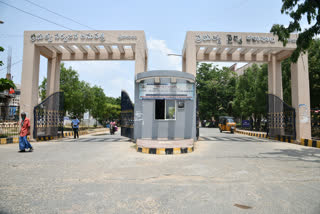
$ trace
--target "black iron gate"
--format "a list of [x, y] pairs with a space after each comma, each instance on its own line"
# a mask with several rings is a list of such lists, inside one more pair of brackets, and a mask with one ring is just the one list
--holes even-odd
[[296, 127], [295, 122], [296, 118], [295, 109], [284, 102], [283, 100], [276, 96], [272, 94], [268, 94], [267, 97], [267, 110], [268, 114], [267, 121], [268, 119], [267, 131], [269, 136], [272, 137], [277, 138], [281, 136], [287, 137], [292, 139], [296, 139]]
[[200, 120], [199, 111], [199, 95], [197, 95], [196, 102], [196, 137], [198, 141], [199, 138], [199, 134], [200, 136], [199, 130], [200, 132], [199, 127]]
[[129, 95], [124, 91], [122, 91], [121, 94], [121, 136], [124, 136], [133, 139], [134, 137], [134, 107], [132, 102], [130, 99]]
[[45, 137], [63, 136], [64, 109], [64, 96], [63, 92], [56, 92], [48, 97], [42, 102], [34, 108], [34, 138]]

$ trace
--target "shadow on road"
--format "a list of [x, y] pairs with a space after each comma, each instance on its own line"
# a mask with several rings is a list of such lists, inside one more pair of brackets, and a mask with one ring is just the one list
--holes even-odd
[[316, 149], [306, 148], [300, 150], [296, 149], [280, 149], [279, 151], [273, 152], [264, 153], [260, 153], [260, 155], [268, 155], [275, 156], [271, 158], [281, 158], [288, 157], [296, 159], [296, 160], [308, 162], [320, 163], [320, 149]]

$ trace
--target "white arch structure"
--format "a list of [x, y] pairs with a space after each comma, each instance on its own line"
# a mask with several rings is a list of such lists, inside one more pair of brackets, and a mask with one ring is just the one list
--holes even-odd
[[[207, 62], [211, 61], [226, 62], [261, 62], [268, 63], [268, 93], [273, 94], [283, 99], [281, 61], [291, 56], [292, 52], [296, 47], [296, 43], [297, 35], [292, 34], [285, 48], [282, 43], [278, 41], [277, 37], [270, 33], [217, 32], [189, 31], [186, 35], [182, 54], [183, 58], [183, 64], [182, 62], [183, 71], [196, 75], [196, 66], [197, 62]], [[298, 141], [301, 138], [311, 139], [310, 103], [309, 81], [308, 64], [308, 58], [307, 54], [302, 54], [299, 58], [297, 62], [291, 65], [291, 78], [292, 104], [296, 111], [296, 137]]]
[[[39, 68], [40, 54], [48, 59], [48, 65], [47, 76], [48, 80], [47, 91], [47, 95], [59, 91], [60, 75], [60, 65], [61, 61], [81, 60], [135, 60], [135, 75], [139, 73], [147, 71], [148, 53], [144, 31], [25, 31], [24, 36], [23, 65], [21, 85], [21, 98], [20, 105], [21, 111], [27, 112], [31, 120], [32, 125], [34, 121], [33, 114], [33, 109], [38, 103]], [[269, 67], [268, 72], [268, 87], [269, 93], [276, 95], [281, 98], [283, 97], [282, 84], [281, 61], [290, 56], [293, 51], [296, 47], [296, 35], [292, 35], [286, 47], [284, 47], [273, 34], [267, 33], [203, 32], [189, 31], [186, 35], [182, 55], [182, 71], [196, 76], [196, 66], [197, 62], [207, 61], [250, 62], [263, 62], [268, 63]], [[311, 133], [310, 114], [305, 110], [310, 108], [309, 78], [308, 71], [308, 61], [307, 54], [304, 54], [299, 57], [298, 62], [291, 65], [292, 104], [296, 111], [296, 129], [297, 139], [304, 138], [311, 139]]]
[[[61, 61], [82, 60], [135, 60], [135, 74], [147, 71], [147, 55], [148, 57], [145, 35], [144, 31], [35, 31], [24, 31], [23, 66], [21, 84], [21, 96], [20, 105], [21, 111], [26, 111], [33, 125], [34, 123], [33, 109], [38, 104], [39, 84], [39, 72], [40, 54], [48, 59], [47, 80], [47, 96], [59, 91], [60, 87], [60, 65]], [[31, 133], [33, 133], [33, 126], [31, 126]]]

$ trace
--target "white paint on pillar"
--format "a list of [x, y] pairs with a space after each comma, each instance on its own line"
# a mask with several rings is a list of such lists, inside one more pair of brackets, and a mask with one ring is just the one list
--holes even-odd
[[308, 54], [302, 54], [298, 59], [297, 63], [291, 63], [291, 82], [292, 100], [292, 104], [296, 111], [296, 133], [298, 142], [302, 137], [303, 138], [311, 139], [311, 132], [310, 109], [310, 97], [309, 82], [308, 59]]

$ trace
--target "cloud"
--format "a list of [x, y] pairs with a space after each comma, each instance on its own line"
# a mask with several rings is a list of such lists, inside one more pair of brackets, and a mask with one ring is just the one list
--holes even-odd
[[147, 40], [147, 44], [149, 53], [149, 66], [148, 70], [182, 70], [182, 61], [181, 57], [177, 56], [169, 56], [166, 54], [172, 53], [176, 53], [175, 51], [167, 47], [166, 41], [164, 40], [159, 40], [151, 38]]

